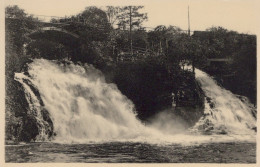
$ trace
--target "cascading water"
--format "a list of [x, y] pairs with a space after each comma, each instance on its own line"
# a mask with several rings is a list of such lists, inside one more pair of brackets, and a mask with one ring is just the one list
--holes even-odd
[[[21, 78], [25, 78], [31, 81], [39, 91], [45, 107], [49, 111], [54, 127], [54, 131], [57, 135], [55, 138], [60, 141], [63, 140], [73, 141], [88, 140], [108, 140], [124, 138], [131, 138], [135, 136], [139, 136], [144, 126], [135, 118], [134, 105], [124, 96], [120, 92], [114, 84], [107, 84], [104, 79], [101, 73], [93, 67], [88, 65], [82, 66], [71, 63], [67, 64], [57, 64], [57, 63], [42, 59], [38, 59], [29, 65], [28, 72], [30, 77], [26, 76], [23, 74], [16, 74], [16, 78], [20, 78], [18, 81], [22, 83], [27, 91], [33, 94], [28, 86], [24, 85]], [[32, 105], [38, 105], [37, 101], [28, 101]]]
[[255, 109], [252, 104], [251, 104], [246, 100], [240, 101], [242, 100], [229, 91], [217, 85], [215, 81], [209, 76], [205, 73], [198, 69], [196, 69], [195, 73], [197, 81], [200, 83], [206, 97], [205, 109], [204, 111], [205, 115], [200, 120], [193, 128], [194, 129], [200, 130], [208, 132], [215, 133], [226, 134], [224, 133], [233, 134], [246, 134], [253, 133], [256, 126], [256, 119], [252, 116], [255, 115]]
[[[46, 124], [40, 111], [43, 106], [49, 113], [53, 124], [55, 136], [55, 141], [64, 142], [114, 141], [124, 140], [129, 141], [158, 141], [182, 143], [184, 138], [188, 141], [208, 141], [213, 139], [199, 134], [192, 134], [172, 135], [163, 134], [158, 130], [143, 125], [136, 117], [133, 103], [129, 100], [117, 89], [116, 85], [106, 83], [102, 73], [90, 65], [76, 65], [70, 62], [62, 63], [41, 59], [36, 59], [29, 64], [27, 73], [16, 73], [15, 79], [23, 85], [30, 108], [34, 112], [41, 130], [38, 139], [47, 138], [46, 133]], [[208, 103], [205, 104], [205, 115], [192, 129], [200, 130], [206, 124], [210, 122], [214, 130], [225, 127], [226, 133], [236, 133], [252, 131], [251, 128], [255, 128], [255, 120], [250, 112], [249, 106], [230, 92], [220, 87], [208, 76], [200, 70], [196, 70], [196, 79], [200, 82], [205, 95], [210, 98], [215, 107], [210, 108]], [[42, 100], [42, 105], [39, 100], [32, 90], [32, 86], [39, 91], [39, 95]]]

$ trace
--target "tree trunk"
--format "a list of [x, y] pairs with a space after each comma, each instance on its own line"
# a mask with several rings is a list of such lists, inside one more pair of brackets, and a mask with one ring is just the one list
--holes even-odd
[[166, 52], [168, 55], [168, 40], [166, 39], [165, 43], [166, 41]]
[[160, 41], [159, 45], [160, 43], [159, 54], [163, 53], [162, 52], [162, 48], [161, 39]]
[[195, 73], [195, 69], [194, 62], [194, 58], [192, 61], [192, 71], [194, 75]]

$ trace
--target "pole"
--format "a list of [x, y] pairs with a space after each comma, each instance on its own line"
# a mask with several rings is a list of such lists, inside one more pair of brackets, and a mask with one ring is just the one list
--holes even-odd
[[130, 50], [132, 56], [133, 54], [132, 41], [132, 6], [130, 6]]
[[192, 59], [192, 71], [195, 75], [195, 66], [194, 61], [195, 57], [194, 59], [195, 54], [194, 56], [195, 53], [191, 53], [191, 52], [193, 48], [191, 48], [192, 46], [191, 47], [191, 42], [190, 27], [190, 19], [189, 8], [189, 4], [188, 7], [188, 34], [190, 43], [190, 47], [189, 50], [190, 48], [190, 53], [194, 55], [191, 55]]
[[189, 8], [189, 4], [188, 7], [188, 34], [190, 38], [190, 21]]

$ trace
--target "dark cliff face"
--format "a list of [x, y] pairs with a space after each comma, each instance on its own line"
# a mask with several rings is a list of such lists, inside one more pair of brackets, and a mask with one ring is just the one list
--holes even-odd
[[151, 64], [144, 62], [137, 63], [122, 63], [117, 66], [115, 72], [114, 81], [118, 87], [120, 91], [132, 101], [135, 105], [138, 113], [138, 117], [142, 120], [144, 120], [153, 115], [157, 112], [164, 109], [171, 107], [172, 103], [172, 97], [173, 87], [170, 75], [166, 68], [158, 63], [154, 62]]
[[203, 92], [200, 87], [194, 76], [191, 72], [183, 71], [177, 75], [173, 75], [169, 72], [165, 66], [157, 62], [148, 63], [146, 62], [141, 62], [137, 63], [122, 63], [118, 65], [114, 76], [113, 82], [116, 83], [120, 91], [130, 99], [135, 105], [138, 115], [141, 120], [145, 121], [152, 117], [159, 112], [173, 107], [173, 102], [175, 103], [175, 107], [174, 112], [188, 122], [189, 125], [193, 125], [201, 117], [203, 113], [204, 103], [204, 97]]
[[23, 86], [19, 82], [9, 78], [9, 84], [6, 96], [6, 140], [23, 141], [27, 142], [34, 141], [40, 132], [40, 128], [44, 128], [46, 135], [50, 138], [54, 135], [53, 128], [53, 123], [51, 119], [48, 111], [44, 108], [44, 104], [41, 98], [39, 91], [31, 84], [29, 80], [23, 80], [28, 85], [39, 101], [41, 106], [41, 111], [40, 111], [44, 121], [44, 127], [41, 127], [35, 116], [35, 111], [30, 111], [29, 105], [30, 105], [26, 97], [25, 91]]
[[193, 73], [189, 71], [183, 71], [180, 73], [181, 77], [182, 78], [178, 79], [178, 85], [176, 85], [176, 90], [174, 93], [174, 100], [176, 104], [176, 107], [186, 106], [193, 107], [200, 107], [204, 105], [204, 97], [203, 92], [201, 88], [199, 83], [197, 82]]
[[5, 130], [6, 134], [5, 138], [8, 140], [19, 140], [18, 138], [21, 134], [23, 123], [23, 117], [27, 114], [28, 104], [25, 97], [24, 90], [21, 84], [13, 79], [9, 78], [6, 78], [6, 96], [5, 100], [6, 106], [6, 113], [5, 117], [6, 123]]
[[183, 79], [182, 83], [179, 88], [175, 97], [176, 106], [175, 107], [175, 114], [181, 117], [190, 126], [192, 126], [200, 119], [204, 112], [204, 107], [205, 97], [203, 91], [200, 86], [198, 82], [196, 81], [194, 76], [190, 75], [190, 76]]

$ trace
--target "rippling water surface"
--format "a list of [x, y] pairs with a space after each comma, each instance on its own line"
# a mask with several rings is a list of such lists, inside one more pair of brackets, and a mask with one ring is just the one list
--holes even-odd
[[203, 162], [212, 163], [256, 163], [256, 144], [254, 143], [233, 142], [229, 143], [213, 143], [188, 146], [178, 145], [157, 145], [140, 143], [122, 142], [112, 142], [114, 143], [92, 144], [68, 144], [46, 143], [33, 143], [22, 145], [6, 145], [6, 162], [76, 162], [99, 163], [97, 162], [106, 163], [159, 163], [171, 162], [174, 163], [205, 163]]

